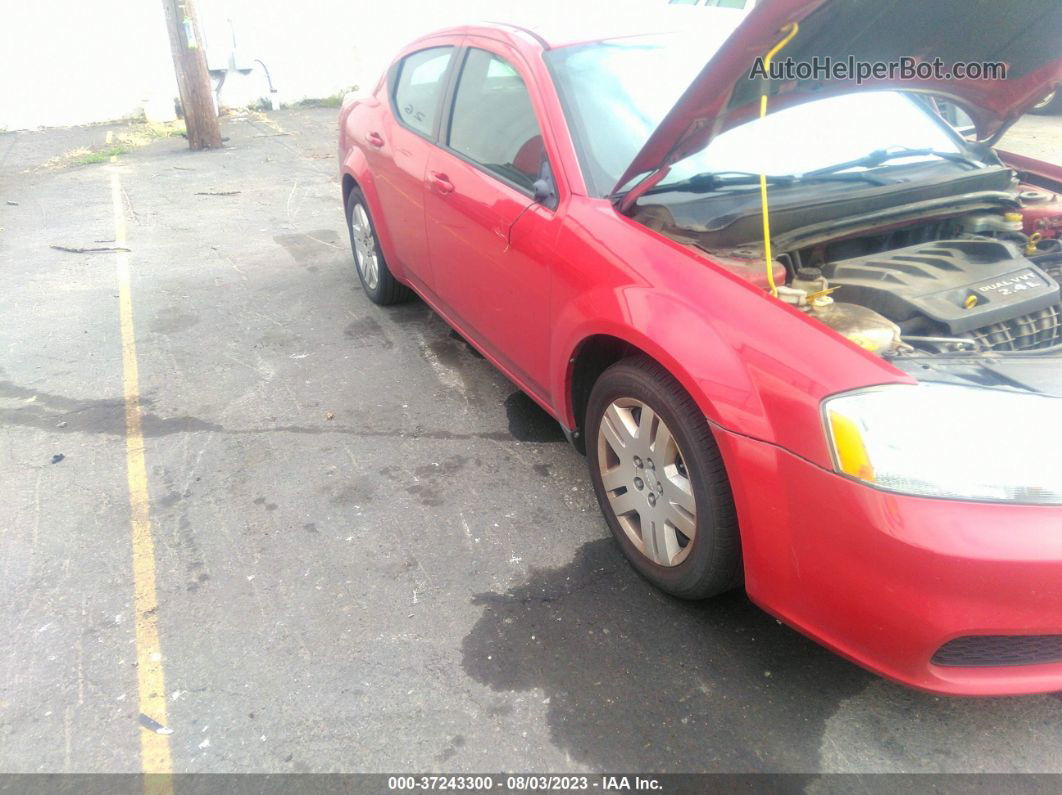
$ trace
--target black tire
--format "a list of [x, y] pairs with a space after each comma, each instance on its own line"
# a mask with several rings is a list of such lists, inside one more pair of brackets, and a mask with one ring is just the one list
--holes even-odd
[[[346, 217], [352, 253], [358, 278], [366, 295], [377, 305], [392, 305], [410, 300], [413, 295], [411, 289], [400, 283], [391, 273], [381, 250], [370, 210], [363, 194], [358, 187], [352, 187], [346, 203]], [[376, 271], [375, 285], [367, 279], [358, 256], [355, 240], [354, 220], [356, 208], [362, 209], [368, 224], [372, 248], [375, 255]]]
[[[602, 511], [614, 536], [634, 568], [658, 588], [683, 599], [703, 599], [734, 588], [742, 582], [742, 566], [738, 525], [730, 486], [720, 453], [706, 420], [691, 397], [665, 369], [647, 357], [639, 356], [625, 359], [610, 367], [599, 378], [591, 391], [586, 414], [586, 446], [591, 479]], [[606, 411], [615, 400], [632, 400], [645, 404], [664, 422], [677, 444], [696, 504], [695, 532], [687, 544], [692, 545], [684, 559], [674, 565], [661, 565], [640, 551], [623, 528], [608, 498], [600, 470], [599, 431]]]

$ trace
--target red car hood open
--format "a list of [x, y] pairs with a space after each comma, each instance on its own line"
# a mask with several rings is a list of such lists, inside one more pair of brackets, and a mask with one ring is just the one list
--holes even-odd
[[[757, 115], [763, 84], [769, 85], [769, 110], [859, 89], [895, 89], [927, 93], [952, 100], [963, 107], [973, 119], [980, 139], [987, 139], [1042, 98], [1062, 80], [1062, 2], [1056, 0], [762, 0], [711, 59], [648, 140], [616, 186], [618, 190], [637, 175], [658, 170], [704, 148], [714, 136]], [[1003, 62], [1007, 68], [1007, 79], [865, 79], [860, 87], [854, 79], [763, 80], [749, 76], [757, 59], [785, 38], [782, 29], [790, 22], [799, 22], [799, 33], [774, 57], [775, 62], [791, 58], [795, 63], [834, 61], [894, 62], [906, 57], [927, 63], [939, 58], [948, 72], [956, 62]]]

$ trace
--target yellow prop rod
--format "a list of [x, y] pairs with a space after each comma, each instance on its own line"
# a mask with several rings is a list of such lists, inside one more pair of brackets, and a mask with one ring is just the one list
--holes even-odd
[[[760, 180], [760, 188], [765, 260], [768, 280], [772, 296], [777, 297], [778, 293], [774, 280], [773, 269], [773, 256], [771, 250], [767, 192], [766, 172], [761, 169]], [[772, 59], [780, 50], [784, 48], [797, 33], [799, 29], [798, 23], [794, 21], [782, 28], [785, 37], [767, 53], [764, 60], [764, 69], [769, 72]], [[760, 100], [760, 120], [766, 116], [767, 108], [767, 88], [765, 84]]]

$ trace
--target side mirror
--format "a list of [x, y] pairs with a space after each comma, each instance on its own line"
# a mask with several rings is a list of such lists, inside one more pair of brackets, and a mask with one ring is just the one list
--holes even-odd
[[534, 202], [547, 204], [553, 199], [554, 195], [553, 189], [551, 183], [546, 179], [542, 178], [537, 180], [533, 183], [533, 198]]

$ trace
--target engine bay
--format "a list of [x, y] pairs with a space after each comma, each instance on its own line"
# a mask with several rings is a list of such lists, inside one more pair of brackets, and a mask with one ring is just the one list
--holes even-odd
[[838, 299], [872, 309], [899, 326], [902, 340], [915, 347], [946, 348], [974, 344], [980, 350], [1022, 351], [1043, 349], [1062, 343], [1062, 292], [1057, 281], [1028, 257], [1020, 244], [1008, 240], [972, 235], [968, 237], [941, 240], [862, 257], [826, 262], [820, 270], [830, 286], [838, 288]]
[[[777, 298], [805, 312], [867, 350], [888, 357], [955, 354], [1028, 355], [1062, 351], [1062, 196], [1049, 190], [1011, 180], [1009, 190], [990, 189], [950, 196], [945, 192], [867, 207], [854, 214], [815, 207], [813, 223], [786, 225], [773, 241]], [[735, 225], [748, 223], [749, 213], [690, 223], [691, 208], [677, 204], [654, 203], [638, 207], [633, 217], [657, 231], [698, 250], [722, 266], [766, 288], [762, 241], [733, 239]]]

